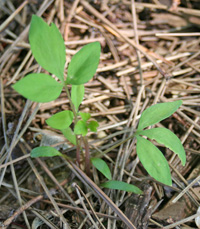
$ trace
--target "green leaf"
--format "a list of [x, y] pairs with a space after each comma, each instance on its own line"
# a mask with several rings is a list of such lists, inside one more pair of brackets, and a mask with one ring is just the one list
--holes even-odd
[[137, 140], [136, 148], [137, 152], [137, 154], [140, 160], [144, 167], [151, 176], [157, 180], [167, 185], [172, 185], [171, 175], [169, 166], [166, 159], [165, 158], [160, 150], [149, 141], [140, 136], [136, 136]]
[[65, 46], [63, 38], [55, 24], [51, 23], [50, 27], [47, 23], [46, 23], [39, 17], [33, 14], [32, 18], [29, 33], [29, 40], [31, 48], [33, 55], [36, 60], [43, 68], [51, 73], [56, 75], [63, 83], [64, 81], [64, 69], [66, 58], [65, 50]]
[[177, 100], [179, 101], [156, 104], [148, 108], [142, 113], [139, 123], [138, 127], [138, 131], [144, 129], [144, 128], [157, 123], [173, 114], [177, 109], [181, 106], [182, 102], [181, 100]]
[[88, 128], [93, 132], [97, 132], [97, 128], [99, 125], [97, 121], [92, 120], [92, 122], [91, 120], [88, 124]]
[[47, 157], [60, 156], [64, 156], [61, 153], [54, 148], [49, 146], [40, 146], [42, 147], [37, 147], [32, 150], [31, 152], [31, 156], [32, 158], [43, 157]]
[[120, 190], [130, 192], [132, 192], [136, 194], [142, 194], [143, 192], [137, 187], [131, 184], [125, 183], [126, 182], [111, 180], [113, 181], [104, 182], [106, 183], [101, 184], [102, 187], [112, 189]]
[[110, 170], [108, 166], [105, 161], [99, 158], [92, 158], [91, 161], [94, 167], [100, 171], [107, 179], [111, 180], [112, 178]]
[[169, 148], [171, 150], [178, 155], [181, 160], [183, 165], [185, 165], [186, 161], [186, 154], [181, 142], [177, 136], [172, 132], [169, 130], [165, 128], [152, 128], [154, 129], [149, 129], [141, 131], [137, 134], [146, 136], [151, 139], [155, 139], [158, 143], [162, 144]]
[[60, 94], [62, 90], [63, 86], [55, 80], [50, 76], [46, 74], [42, 73], [34, 73], [28, 75], [22, 79], [20, 80], [12, 86], [15, 90], [26, 98], [33, 101], [38, 102], [49, 102], [54, 100], [59, 97]]
[[73, 112], [68, 110], [64, 111], [57, 113], [49, 118], [49, 119], [46, 120], [46, 123], [53, 128], [61, 130], [68, 128], [71, 124], [73, 120]]
[[67, 140], [68, 139], [72, 144], [76, 145], [76, 137], [74, 133], [73, 132], [69, 126], [68, 128], [61, 130], [61, 131]]
[[91, 117], [90, 113], [79, 112], [80, 115], [83, 120], [83, 121], [87, 122], [87, 119], [88, 121]]
[[82, 120], [79, 120], [76, 124], [74, 130], [74, 132], [75, 134], [85, 136], [88, 132], [88, 130], [86, 122]]
[[80, 105], [83, 99], [84, 95], [84, 85], [82, 84], [80, 85], [72, 85], [71, 94], [71, 99], [73, 104], [74, 104], [76, 111], [77, 112]]
[[99, 42], [94, 42], [87, 45], [86, 45], [72, 57], [71, 61], [68, 67], [67, 84], [78, 85], [83, 84], [87, 82], [93, 77], [95, 73], [99, 63], [101, 47]]

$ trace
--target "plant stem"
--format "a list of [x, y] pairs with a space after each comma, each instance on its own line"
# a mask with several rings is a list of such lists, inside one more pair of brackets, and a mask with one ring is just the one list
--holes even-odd
[[86, 136], [83, 137], [83, 138], [85, 149], [85, 167], [86, 173], [89, 177], [91, 173], [90, 172], [91, 165], [90, 162], [90, 156], [89, 147], [88, 140]]
[[103, 152], [100, 154], [95, 155], [95, 157], [102, 157], [109, 152], [116, 148], [122, 144], [126, 143], [127, 141], [135, 137], [135, 134], [132, 135], [120, 142], [107, 149]]
[[79, 166], [80, 166], [80, 141], [79, 141], [77, 135], [76, 138], [76, 142], [78, 143], [79, 142], [79, 144], [77, 144], [76, 151], [76, 160]]
[[[72, 110], [74, 115], [75, 120], [75, 124], [76, 124], [78, 120], [76, 111], [73, 103], [72, 102], [71, 98], [67, 85], [65, 85], [65, 90], [67, 94], [70, 104]], [[79, 166], [80, 164], [80, 142], [77, 136], [76, 137], [76, 147], [77, 145], [76, 150], [76, 159]]]
[[76, 111], [73, 103], [72, 102], [71, 98], [67, 85], [65, 85], [65, 90], [67, 94], [70, 104], [71, 108], [75, 118], [75, 124], [76, 124], [78, 120]]

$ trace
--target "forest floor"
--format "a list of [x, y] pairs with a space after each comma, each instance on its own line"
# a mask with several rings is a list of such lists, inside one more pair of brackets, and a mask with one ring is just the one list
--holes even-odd
[[[127, 217], [132, 224], [131, 228], [200, 228], [200, 180], [200, 49], [200, 7], [199, 0], [146, 0], [107, 0], [97, 1], [76, 0], [72, 1], [58, 0], [35, 0], [31, 1], [15, 0], [0, 0], [0, 80], [1, 88], [0, 147], [0, 228], [128, 228]], [[140, 187], [144, 193], [140, 196], [133, 193], [107, 189], [102, 189], [109, 202], [116, 204], [111, 208], [97, 191], [94, 183], [98, 186], [107, 180], [96, 169], [91, 167], [92, 175], [90, 179], [95, 182], [90, 185], [82, 162], [81, 170], [58, 157], [33, 159], [29, 156], [32, 148], [41, 145], [56, 145], [62, 153], [74, 155], [75, 147], [64, 139], [61, 133], [50, 128], [44, 121], [53, 114], [69, 108], [69, 101], [64, 90], [58, 99], [52, 102], [39, 104], [27, 100], [12, 89], [12, 85], [29, 73], [44, 71], [37, 63], [31, 53], [28, 38], [29, 25], [33, 14], [40, 16], [48, 23], [54, 22], [62, 34], [66, 45], [66, 59], [68, 64], [72, 57], [83, 45], [96, 41], [100, 42], [101, 46], [100, 62], [95, 77], [85, 85], [85, 97], [80, 108], [81, 112], [89, 112], [100, 124], [97, 133], [88, 135], [91, 155], [107, 150], [103, 158], [110, 167], [113, 179], [130, 183]], [[163, 153], [170, 166], [173, 183], [172, 187], [160, 183], [150, 177], [137, 157], [135, 139], [122, 143], [137, 126], [140, 115], [146, 108], [156, 103], [176, 101], [183, 100], [181, 107], [171, 116], [155, 126], [168, 128], [178, 136], [184, 147], [187, 157], [186, 165], [182, 166], [179, 158], [168, 149], [159, 144], [155, 143]]]

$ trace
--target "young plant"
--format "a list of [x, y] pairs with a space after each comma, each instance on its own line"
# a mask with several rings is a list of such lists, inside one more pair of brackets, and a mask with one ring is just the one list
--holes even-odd
[[157, 180], [167, 185], [172, 185], [171, 175], [169, 166], [167, 161], [160, 150], [148, 140], [140, 136], [144, 136], [150, 139], [154, 140], [168, 148], [176, 154], [178, 155], [183, 165], [185, 165], [186, 161], [186, 154], [180, 140], [174, 133], [169, 130], [165, 128], [161, 128], [143, 129], [149, 126], [153, 125], [170, 116], [181, 106], [182, 102], [181, 99], [177, 101], [173, 102], [162, 103], [154, 105], [148, 108], [142, 113], [137, 130], [135, 136], [137, 140], [136, 147], [137, 154], [140, 160], [144, 167], [151, 176]]
[[[29, 35], [29, 39], [32, 53], [38, 63], [45, 69], [57, 77], [57, 79], [50, 75], [42, 73], [33, 73], [28, 75], [13, 85], [14, 89], [26, 98], [36, 102], [49, 102], [58, 98], [63, 88], [65, 88], [71, 105], [71, 110], [62, 111], [47, 119], [46, 122], [52, 128], [60, 130], [68, 140], [77, 146], [77, 160], [80, 164], [80, 158], [79, 154], [80, 146], [80, 141], [77, 135], [81, 135], [84, 140], [85, 148], [89, 150], [87, 146], [87, 140], [85, 136], [87, 134], [88, 130], [95, 131], [99, 124], [94, 120], [90, 121], [90, 114], [79, 112], [79, 108], [84, 96], [84, 83], [88, 82], [94, 75], [98, 66], [100, 55], [100, 42], [95, 42], [87, 45], [74, 55], [68, 67], [67, 80], [64, 76], [64, 69], [66, 60], [65, 47], [64, 41], [57, 27], [53, 23], [49, 26], [39, 17], [33, 15], [32, 17]], [[56, 156], [58, 154], [54, 149], [46, 147], [37, 147], [37, 149], [33, 150], [31, 154], [33, 156], [37, 155], [42, 156], [47, 156], [47, 148], [49, 150], [51, 157], [54, 150]], [[86, 168], [90, 169], [89, 152], [86, 152]], [[70, 126], [74, 120], [75, 125], [74, 132]], [[71, 96], [70, 94], [67, 85], [71, 84]]]
[[[89, 113], [84, 113], [79, 111], [79, 107], [84, 97], [84, 83], [88, 82], [94, 75], [98, 66], [100, 55], [100, 51], [101, 47], [99, 42], [94, 42], [86, 45], [72, 57], [71, 61], [68, 66], [67, 77], [64, 76], [64, 70], [66, 58], [64, 41], [58, 29], [53, 23], [49, 26], [38, 16], [33, 15], [29, 33], [29, 38], [31, 50], [36, 60], [45, 70], [49, 71], [52, 75], [41, 73], [33, 73], [28, 75], [13, 85], [15, 90], [26, 98], [40, 103], [53, 101], [58, 98], [64, 88], [70, 102], [71, 110], [66, 110], [56, 113], [45, 121], [51, 127], [60, 130], [69, 141], [76, 146], [76, 158], [78, 163], [80, 163], [80, 152], [82, 148], [81, 142], [83, 142], [85, 150], [85, 163], [86, 171], [89, 175], [90, 169], [90, 162], [89, 147], [87, 137], [88, 130], [96, 132], [99, 124], [94, 120], [90, 120], [91, 116]], [[182, 102], [176, 101], [174, 102], [157, 104], [148, 108], [142, 113], [136, 133], [132, 137], [136, 137], [137, 141], [136, 148], [138, 156], [143, 165], [149, 174], [156, 179], [161, 182], [168, 185], [172, 185], [170, 170], [167, 162], [161, 151], [149, 141], [142, 136], [153, 139], [169, 148], [179, 156], [184, 165], [186, 160], [184, 148], [179, 139], [168, 129], [162, 128], [144, 129], [147, 127], [155, 124], [171, 115], [178, 109]], [[106, 163], [101, 158], [92, 158], [91, 162], [109, 181], [103, 184], [102, 187], [134, 192], [140, 194], [141, 190], [134, 186], [123, 182], [111, 180], [111, 173]], [[35, 147], [31, 152], [31, 157], [46, 157], [61, 156], [65, 158], [67, 157], [54, 148], [49, 146]], [[71, 85], [71, 95], [68, 89], [68, 85]], [[70, 127], [74, 121], [74, 129]]]
[[[172, 184], [170, 169], [168, 163], [163, 154], [152, 142], [146, 139], [147, 138], [154, 140], [168, 148], [176, 154], [177, 154], [181, 161], [184, 166], [186, 162], [186, 154], [184, 149], [179, 139], [174, 133], [169, 130], [165, 128], [159, 128], [145, 129], [145, 128], [155, 124], [170, 116], [179, 108], [183, 101], [179, 100], [178, 101], [172, 102], [162, 103], [154, 105], [146, 109], [141, 115], [139, 122], [138, 127], [135, 133], [130, 137], [126, 140], [136, 137], [136, 148], [137, 154], [141, 162], [146, 170], [153, 178], [162, 183], [171, 186]], [[98, 166], [97, 159], [93, 159], [92, 162], [95, 167], [106, 177], [110, 180], [110, 170], [101, 162], [102, 166]], [[120, 183], [119, 181], [109, 181], [101, 185], [104, 187], [113, 189], [113, 185], [117, 189], [124, 190], [125, 185]]]

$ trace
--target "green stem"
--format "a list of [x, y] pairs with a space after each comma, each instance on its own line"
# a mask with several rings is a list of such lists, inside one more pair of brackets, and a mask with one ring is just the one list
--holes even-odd
[[80, 141], [79, 141], [77, 135], [76, 138], [76, 143], [78, 143], [79, 142], [79, 144], [77, 144], [76, 151], [76, 159], [79, 166], [80, 166]]
[[72, 102], [71, 98], [67, 85], [65, 85], [65, 90], [67, 94], [70, 104], [71, 108], [75, 118], [75, 124], [76, 124], [78, 120], [76, 111], [73, 103]]
[[[78, 121], [77, 114], [73, 103], [72, 102], [71, 98], [67, 85], [65, 85], [65, 90], [67, 94], [70, 104], [72, 111], [74, 115], [75, 121], [75, 125]], [[77, 136], [76, 137], [76, 147], [77, 145], [76, 150], [76, 159], [79, 166], [80, 164], [80, 142]]]
[[103, 152], [100, 154], [94, 156], [97, 157], [101, 157], [108, 153], [109, 152], [116, 148], [122, 144], [126, 143], [127, 141], [135, 137], [135, 134], [132, 135], [120, 142], [114, 145]]

